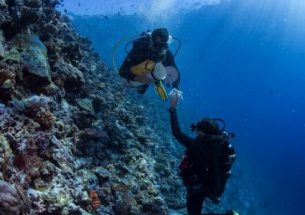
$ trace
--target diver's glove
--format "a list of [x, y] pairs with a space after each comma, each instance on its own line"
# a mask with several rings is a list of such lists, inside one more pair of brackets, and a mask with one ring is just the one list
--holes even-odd
[[177, 95], [178, 99], [179, 100], [183, 100], [183, 95], [182, 91], [178, 90], [177, 88], [173, 88], [169, 94], [170, 97], [175, 96]]
[[162, 82], [163, 81], [156, 81], [155, 84], [155, 88], [157, 93], [160, 97], [162, 100], [167, 100], [168, 98], [166, 90], [163, 85]]

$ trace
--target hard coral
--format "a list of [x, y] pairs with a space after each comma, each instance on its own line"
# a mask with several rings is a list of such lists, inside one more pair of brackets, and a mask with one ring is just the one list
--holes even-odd
[[11, 81], [15, 82], [15, 74], [11, 71], [5, 68], [1, 68], [0, 71], [0, 87], [2, 87], [5, 82], [5, 81], [9, 80], [13, 80]]
[[13, 92], [14, 87], [16, 82], [15, 81], [15, 74], [11, 71], [5, 68], [1, 68], [3, 69], [0, 69], [0, 99], [4, 101], [7, 101], [11, 99]]
[[25, 107], [25, 114], [29, 117], [33, 119], [40, 124], [41, 127], [45, 129], [50, 129], [52, 128], [54, 124], [55, 118], [51, 111], [50, 112], [49, 107], [50, 99], [44, 96], [34, 96], [26, 100]]
[[101, 202], [97, 193], [95, 190], [90, 190], [89, 195], [91, 201], [92, 207], [95, 211], [101, 204]]
[[36, 121], [40, 124], [42, 128], [49, 129], [51, 129], [53, 127], [55, 119], [53, 114], [49, 110], [45, 110], [43, 109], [41, 110], [37, 113], [35, 121]]
[[0, 215], [6, 215], [21, 214], [23, 209], [23, 204], [17, 191], [14, 187], [6, 182], [2, 181], [0, 181]]
[[23, 141], [19, 147], [18, 145], [18, 151], [14, 161], [15, 164], [19, 169], [24, 171], [26, 177], [25, 178], [25, 183], [27, 184], [33, 182], [33, 181], [41, 176], [41, 170], [43, 166], [43, 161], [41, 157], [47, 156], [48, 151], [47, 149], [49, 145], [49, 141], [47, 136], [40, 132], [37, 133], [29, 137], [28, 138], [25, 142], [24, 144]]

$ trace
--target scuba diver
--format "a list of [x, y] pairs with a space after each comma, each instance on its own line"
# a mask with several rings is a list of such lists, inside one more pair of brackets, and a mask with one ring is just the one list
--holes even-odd
[[[150, 84], [154, 83], [157, 93], [163, 101], [167, 99], [167, 94], [163, 84], [164, 83], [177, 89], [181, 78], [174, 60], [174, 54], [167, 48], [171, 38], [166, 28], [159, 28], [150, 33], [145, 32], [138, 38], [132, 41], [133, 45], [127, 56], [123, 62], [119, 71], [119, 75], [124, 78], [128, 86], [135, 87], [140, 94], [144, 94]], [[179, 47], [177, 50], [176, 55], [180, 47], [180, 40], [179, 42]]]
[[[179, 166], [180, 174], [187, 192], [187, 210], [189, 215], [201, 215], [204, 200], [209, 199], [215, 204], [219, 203], [221, 195], [224, 191], [226, 182], [231, 173], [231, 166], [236, 156], [235, 151], [231, 144], [229, 142], [235, 135], [224, 131], [225, 127], [224, 121], [217, 119], [205, 118], [198, 122], [191, 125], [191, 130], [196, 133], [196, 137], [192, 138], [183, 133], [180, 128], [176, 111], [177, 102], [181, 96], [181, 92], [175, 89], [173, 89], [169, 96], [170, 98], [170, 122], [173, 135], [186, 149], [185, 154]], [[224, 213], [209, 213], [205, 215], [238, 215], [237, 211], [231, 210]], [[223, 128], [220, 128], [219, 121], [223, 123]]]

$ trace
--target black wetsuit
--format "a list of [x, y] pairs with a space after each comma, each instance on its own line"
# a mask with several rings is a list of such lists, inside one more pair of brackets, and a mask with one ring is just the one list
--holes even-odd
[[179, 166], [183, 180], [183, 184], [187, 187], [187, 209], [189, 215], [200, 215], [202, 210], [204, 198], [209, 198], [216, 203], [223, 192], [227, 178], [229, 177], [231, 165], [235, 156], [235, 152], [233, 148], [230, 144], [218, 135], [216, 136], [208, 136], [201, 138], [198, 137], [192, 138], [183, 133], [180, 128], [175, 107], [170, 109], [170, 115], [172, 132], [175, 137], [186, 149], [185, 157]]
[[135, 75], [131, 73], [130, 68], [135, 65], [137, 65], [144, 61], [148, 59], [152, 60], [156, 62], [161, 62], [165, 66], [172, 66], [176, 68], [178, 72], [178, 79], [173, 83], [172, 87], [178, 88], [180, 80], [180, 74], [174, 60], [174, 56], [170, 50], [167, 50], [165, 54], [166, 55], [162, 54], [160, 50], [154, 50], [150, 47], [152, 47], [151, 42], [151, 36], [144, 33], [141, 37], [133, 42], [133, 46], [131, 50], [128, 54], [119, 70], [119, 74], [124, 78], [128, 80], [133, 80], [135, 76]]

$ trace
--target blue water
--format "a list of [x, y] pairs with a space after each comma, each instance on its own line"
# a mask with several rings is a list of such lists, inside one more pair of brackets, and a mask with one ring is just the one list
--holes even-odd
[[[204, 116], [210, 116], [224, 119], [227, 123], [227, 128], [236, 133], [237, 137], [234, 142], [238, 152], [239, 160], [241, 167], [245, 162], [250, 170], [253, 178], [259, 178], [258, 183], [261, 191], [257, 197], [265, 202], [258, 212], [252, 214], [273, 214], [269, 211], [278, 211], [274, 214], [303, 214], [302, 200], [304, 196], [305, 186], [305, 160], [304, 153], [305, 145], [305, 44], [305, 2], [301, 0], [231, 0], [193, 10], [162, 20], [145, 19], [141, 14], [134, 11], [126, 15], [114, 10], [112, 15], [98, 16], [84, 24], [79, 22], [78, 17], [73, 20], [77, 30], [92, 40], [95, 48], [108, 65], [112, 68], [111, 59], [112, 46], [121, 38], [137, 35], [144, 30], [162, 26], [167, 27], [173, 36], [180, 38], [182, 42], [181, 50], [176, 58], [176, 62], [181, 72], [181, 89], [184, 94], [184, 100], [179, 107], [181, 121], [185, 130], [191, 122], [198, 120]], [[118, 65], [126, 54], [120, 49], [116, 56]], [[66, 8], [73, 10], [72, 4]]]

